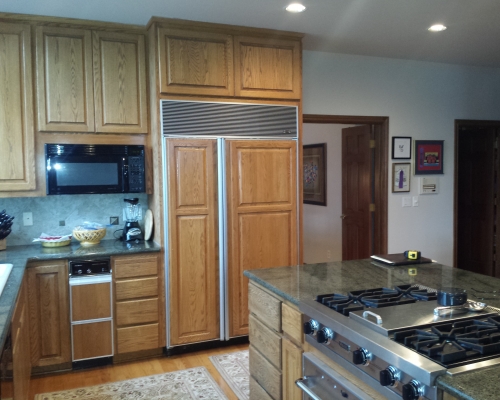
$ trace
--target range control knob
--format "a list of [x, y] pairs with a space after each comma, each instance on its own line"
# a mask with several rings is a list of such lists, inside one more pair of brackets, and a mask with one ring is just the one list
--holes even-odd
[[381, 385], [384, 386], [395, 386], [397, 382], [400, 378], [400, 372], [390, 365], [389, 367], [384, 370], [380, 371], [380, 376], [379, 380]]
[[424, 395], [424, 387], [418, 381], [414, 380], [412, 380], [412, 381], [402, 386], [402, 396], [403, 400], [417, 400], [422, 396]]
[[77, 272], [77, 274], [81, 275], [83, 273], [82, 269], [78, 269]]
[[88, 273], [86, 274], [91, 274], [92, 272], [92, 271], [89, 267], [86, 272]]
[[304, 333], [307, 334], [315, 334], [319, 329], [319, 323], [315, 320], [311, 319], [310, 321], [304, 323]]
[[358, 350], [353, 351], [353, 363], [356, 365], [368, 365], [370, 360], [372, 359], [372, 354], [367, 350], [363, 348], [359, 348]]
[[332, 330], [326, 327], [323, 328], [317, 332], [317, 342], [319, 343], [323, 343], [327, 344], [333, 337], [334, 335]]

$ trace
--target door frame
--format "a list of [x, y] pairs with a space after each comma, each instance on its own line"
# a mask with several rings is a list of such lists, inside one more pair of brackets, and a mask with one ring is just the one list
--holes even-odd
[[458, 221], [458, 169], [459, 165], [458, 148], [458, 138], [460, 129], [465, 127], [472, 128], [477, 128], [482, 127], [486, 128], [491, 127], [495, 127], [500, 129], [500, 120], [466, 120], [458, 119], [454, 121], [455, 128], [454, 133], [454, 178], [453, 201], [453, 267], [457, 268], [457, 243], [458, 227], [457, 229]]
[[[303, 123], [330, 124], [350, 124], [363, 125], [367, 124], [374, 125], [375, 137], [377, 144], [375, 148], [374, 177], [375, 175], [375, 205], [374, 232], [376, 233], [373, 241], [375, 254], [387, 254], [388, 244], [388, 162], [389, 152], [388, 148], [389, 138], [389, 117], [363, 116], [331, 115], [303, 114]], [[299, 160], [300, 170], [300, 185], [302, 191], [302, 159]]]

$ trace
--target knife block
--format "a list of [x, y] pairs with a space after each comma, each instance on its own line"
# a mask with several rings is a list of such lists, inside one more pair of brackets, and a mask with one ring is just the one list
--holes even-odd
[[2, 239], [0, 241], [0, 251], [3, 250], [7, 249], [6, 248], [6, 238]]

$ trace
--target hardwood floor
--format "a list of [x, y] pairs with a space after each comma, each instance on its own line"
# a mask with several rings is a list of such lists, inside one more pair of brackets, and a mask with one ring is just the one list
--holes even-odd
[[36, 394], [70, 389], [130, 379], [145, 376], [175, 371], [201, 366], [205, 366], [214, 379], [224, 392], [229, 400], [237, 400], [237, 398], [208, 358], [209, 356], [244, 350], [248, 349], [248, 344], [241, 344], [196, 352], [168, 357], [160, 357], [139, 361], [124, 363], [89, 369], [41, 376], [31, 378], [30, 387], [29, 398], [33, 399]]

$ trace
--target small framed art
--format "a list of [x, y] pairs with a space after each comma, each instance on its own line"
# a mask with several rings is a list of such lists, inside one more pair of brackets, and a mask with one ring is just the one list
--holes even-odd
[[444, 141], [440, 140], [415, 140], [414, 150], [415, 148], [415, 175], [434, 174], [443, 174], [443, 147]]
[[305, 145], [303, 147], [303, 202], [306, 204], [310, 204], [326, 206], [326, 143], [319, 144]]
[[411, 144], [412, 142], [411, 137], [392, 137], [392, 159], [411, 159]]
[[392, 163], [392, 193], [401, 192], [410, 192], [410, 179], [411, 163]]

